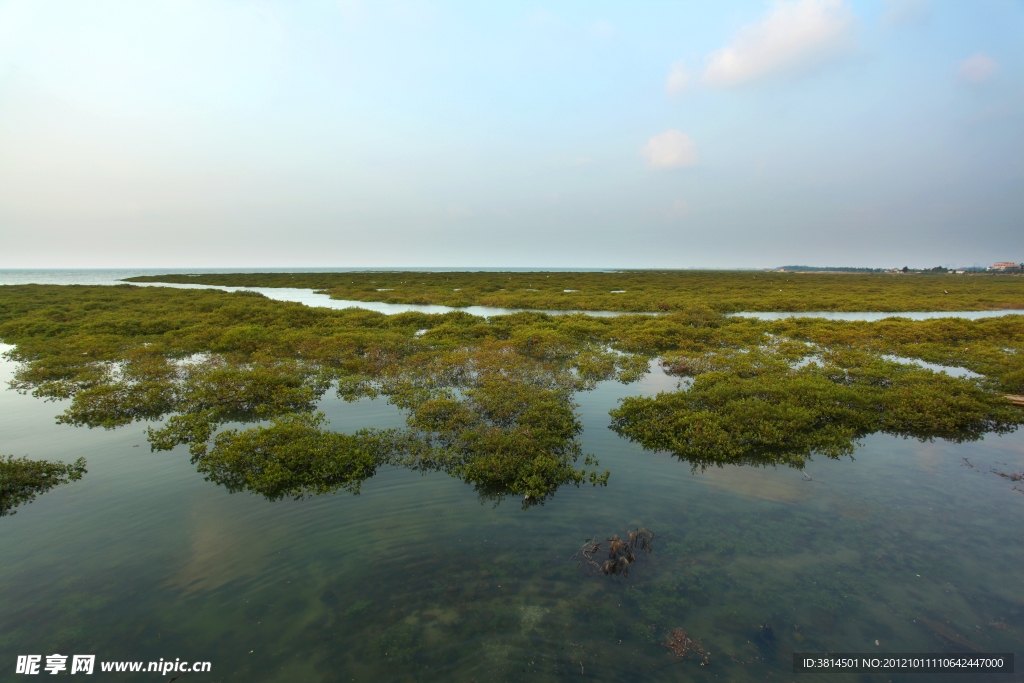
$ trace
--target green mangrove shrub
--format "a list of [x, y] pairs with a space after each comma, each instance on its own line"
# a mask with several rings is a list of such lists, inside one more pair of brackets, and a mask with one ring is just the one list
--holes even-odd
[[[972, 439], [1017, 428], [1024, 415], [1001, 398], [1006, 393], [1024, 393], [1024, 318], [1014, 315], [975, 321], [959, 319], [916, 321], [894, 318], [868, 324], [801, 318], [772, 321], [724, 317], [708, 304], [691, 301], [666, 314], [601, 317], [526, 312], [483, 318], [464, 313], [386, 315], [359, 309], [329, 310], [236, 293], [129, 286], [104, 287], [0, 286], [0, 340], [16, 345], [5, 355], [19, 363], [11, 386], [41, 398], [67, 402], [57, 421], [70, 425], [111, 428], [148, 420], [150, 447], [160, 451], [186, 445], [197, 467], [214, 482], [275, 498], [358, 489], [358, 484], [384, 464], [447, 472], [471, 484], [485, 500], [520, 495], [527, 506], [541, 502], [563, 485], [603, 484], [609, 475], [582, 451], [575, 395], [609, 379], [629, 383], [644, 376], [653, 357], [683, 382], [679, 391], [627, 399], [612, 413], [612, 429], [646, 447], [675, 453], [693, 465], [790, 463], [797, 466], [816, 453], [837, 457], [852, 453], [861, 437], [879, 431], [914, 438]], [[319, 402], [332, 386], [344, 399], [384, 398], [406, 413], [404, 430], [338, 435], [316, 416]], [[912, 365], [916, 361], [971, 370], [975, 375], [955, 378]], [[646, 273], [633, 282], [650, 292], [671, 281], [670, 274]], [[714, 275], [706, 285], [737, 284], [736, 296], [755, 291]]]

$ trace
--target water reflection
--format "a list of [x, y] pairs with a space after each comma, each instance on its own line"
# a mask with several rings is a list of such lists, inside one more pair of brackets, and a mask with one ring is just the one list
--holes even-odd
[[784, 478], [774, 478], [766, 481], [761, 472], [749, 467], [708, 468], [703, 479], [709, 484], [750, 500], [761, 500], [793, 505], [803, 502], [812, 496], [811, 486], [819, 481], [809, 475]]
[[36, 497], [45, 493], [55, 487], [79, 480], [87, 473], [85, 458], [80, 458], [69, 464], [39, 460], [31, 460], [26, 457], [16, 458], [11, 455], [4, 457], [0, 456], [0, 517], [17, 514], [16, 507], [32, 503]]
[[439, 314], [455, 312], [461, 312], [476, 316], [487, 317], [524, 312], [535, 312], [553, 315], [572, 315], [581, 313], [597, 317], [613, 317], [625, 315], [660, 315], [656, 313], [637, 314], [632, 312], [603, 311], [519, 309], [483, 306], [467, 306], [458, 308], [440, 305], [399, 304], [369, 301], [334, 299], [327, 295], [307, 289], [259, 287], [233, 287], [229, 286], [136, 282], [133, 286], [150, 286], [186, 289], [215, 289], [228, 292], [245, 291], [258, 292], [271, 299], [301, 303], [306, 306], [339, 309], [359, 308], [389, 315], [394, 315], [409, 312], [418, 312], [426, 314]]

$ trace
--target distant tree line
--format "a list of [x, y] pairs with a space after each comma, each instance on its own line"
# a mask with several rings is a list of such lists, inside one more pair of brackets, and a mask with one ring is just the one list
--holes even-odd
[[[776, 270], [794, 272], [839, 272], [862, 273], [883, 273], [890, 272], [894, 269], [882, 268], [837, 267], [823, 267], [801, 266], [782, 266]], [[941, 266], [937, 266], [933, 268], [911, 268], [904, 266], [900, 271], [904, 273], [911, 272], [921, 272], [944, 273], [954, 270]], [[968, 267], [959, 269], [965, 272], [984, 272], [987, 270], [982, 267]]]
[[799, 265], [790, 265], [778, 268], [778, 270], [787, 271], [818, 272], [845, 272], [868, 273], [882, 273], [890, 271], [892, 269], [879, 268], [843, 267], [815, 267]]

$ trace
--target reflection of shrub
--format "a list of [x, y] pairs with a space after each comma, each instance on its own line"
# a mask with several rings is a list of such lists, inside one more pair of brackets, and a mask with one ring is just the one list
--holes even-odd
[[32, 502], [36, 496], [44, 493], [56, 486], [78, 480], [87, 472], [85, 458], [80, 458], [70, 464], [40, 460], [33, 461], [25, 457], [16, 459], [10, 454], [5, 460], [0, 457], [0, 516], [16, 514], [15, 507]]

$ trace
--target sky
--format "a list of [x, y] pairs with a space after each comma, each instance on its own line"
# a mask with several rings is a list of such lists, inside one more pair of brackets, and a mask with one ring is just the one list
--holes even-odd
[[788, 265], [899, 267], [981, 265], [1024, 258], [1024, 1], [816, 0], [665, 2], [278, 2], [0, 0], [0, 268], [141, 267], [469, 267], [755, 268]]

